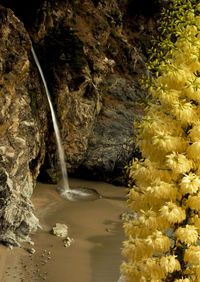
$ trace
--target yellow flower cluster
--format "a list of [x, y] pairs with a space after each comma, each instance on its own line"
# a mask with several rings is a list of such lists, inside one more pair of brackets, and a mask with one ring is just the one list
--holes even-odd
[[[125, 276], [126, 278], [127, 276], [126, 282], [131, 282], [135, 281], [146, 282], [150, 281], [153, 282], [163, 281], [166, 272], [170, 272], [179, 271], [181, 268], [179, 263], [175, 256], [167, 256], [169, 257], [164, 257], [160, 259], [156, 258], [147, 258], [142, 261], [133, 263], [127, 263], [123, 262], [121, 267]], [[141, 274], [141, 270], [142, 268], [142, 272]]]
[[189, 246], [193, 244], [196, 244], [198, 239], [198, 233], [195, 227], [196, 226], [191, 225], [187, 225], [184, 227], [179, 227], [176, 231], [176, 240], [184, 243]]
[[189, 174], [184, 176], [180, 182], [180, 186], [181, 192], [183, 195], [188, 194], [188, 193], [192, 195], [193, 194], [195, 194], [198, 190], [200, 186], [200, 179], [197, 175], [193, 173], [189, 173]]
[[142, 82], [148, 89], [151, 99], [147, 106], [146, 114], [142, 120], [134, 125], [137, 136], [137, 144], [143, 159], [134, 159], [126, 171], [131, 179], [127, 205], [137, 215], [131, 220], [127, 220], [124, 224], [125, 233], [129, 238], [123, 243], [122, 255], [128, 259], [121, 264], [121, 271], [127, 282], [172, 281], [182, 282], [195, 281], [200, 281], [200, 246], [198, 246], [200, 227], [200, 5], [197, 0], [173, 0], [169, 10], [163, 11], [159, 26], [160, 37], [152, 42], [152, 46], [149, 68], [153, 75]]

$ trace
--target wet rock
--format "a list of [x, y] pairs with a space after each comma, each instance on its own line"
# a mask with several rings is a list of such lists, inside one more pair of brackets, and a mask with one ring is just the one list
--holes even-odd
[[52, 232], [55, 236], [63, 238], [67, 237], [68, 233], [68, 227], [64, 224], [56, 223], [56, 226], [52, 228]]

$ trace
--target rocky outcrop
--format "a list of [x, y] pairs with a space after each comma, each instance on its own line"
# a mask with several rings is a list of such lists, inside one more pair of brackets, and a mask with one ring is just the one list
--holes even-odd
[[35, 230], [38, 225], [38, 221], [33, 212], [33, 206], [30, 200], [36, 178], [39, 172], [39, 169], [44, 158], [45, 148], [44, 136], [47, 129], [44, 106], [40, 106], [41, 112], [36, 115], [35, 109], [36, 105], [42, 98], [40, 85], [34, 82], [34, 76], [31, 69], [29, 56], [31, 43], [28, 35], [22, 23], [15, 16], [11, 10], [0, 7], [0, 104], [0, 241], [10, 244], [17, 244], [21, 240], [29, 240], [29, 232]]

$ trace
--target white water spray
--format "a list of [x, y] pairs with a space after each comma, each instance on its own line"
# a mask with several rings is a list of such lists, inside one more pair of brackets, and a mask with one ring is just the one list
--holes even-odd
[[64, 191], [68, 191], [70, 190], [69, 185], [67, 172], [64, 155], [64, 151], [62, 146], [60, 133], [56, 117], [55, 113], [51, 99], [50, 95], [45, 78], [38, 59], [33, 47], [32, 46], [31, 51], [32, 53], [36, 64], [38, 68], [39, 72], [43, 82], [46, 93], [47, 96], [53, 122], [53, 125], [55, 133], [58, 151], [58, 153], [60, 164], [62, 175], [63, 185], [63, 189]]
[[33, 47], [31, 47], [31, 51], [36, 64], [43, 82], [48, 101], [50, 108], [56, 139], [60, 164], [62, 175], [62, 181], [63, 181], [62, 185], [63, 187], [61, 189], [59, 188], [60, 195], [64, 198], [65, 198], [72, 201], [77, 200], [94, 200], [101, 197], [94, 189], [86, 188], [70, 189], [69, 185], [67, 172], [64, 155], [64, 151], [62, 146], [60, 133], [55, 113], [46, 81], [41, 67], [38, 59]]

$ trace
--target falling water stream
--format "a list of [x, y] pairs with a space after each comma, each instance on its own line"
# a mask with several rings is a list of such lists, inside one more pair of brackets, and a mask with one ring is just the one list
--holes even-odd
[[96, 190], [87, 188], [84, 188], [70, 189], [69, 184], [67, 171], [65, 162], [64, 151], [62, 146], [60, 133], [55, 113], [46, 81], [41, 67], [38, 58], [32, 46], [31, 51], [34, 59], [40, 74], [45, 90], [50, 108], [56, 139], [59, 160], [60, 162], [60, 166], [62, 174], [62, 187], [57, 189], [62, 197], [67, 199], [70, 200], [82, 200], [80, 199], [89, 200], [93, 200], [101, 197]]

